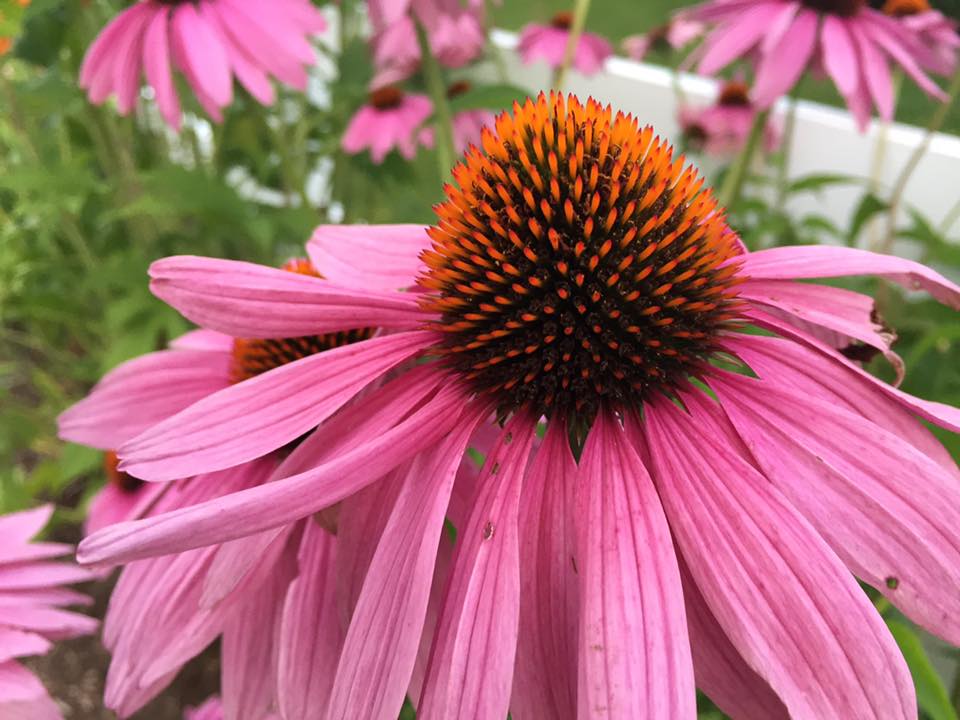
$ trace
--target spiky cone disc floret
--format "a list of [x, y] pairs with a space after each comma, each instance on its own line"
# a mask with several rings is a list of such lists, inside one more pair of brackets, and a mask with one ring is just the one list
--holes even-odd
[[503, 415], [522, 407], [548, 416], [558, 412], [588, 420], [603, 403], [620, 410], [638, 408], [651, 390], [668, 391], [702, 372], [706, 362], [719, 348], [718, 335], [735, 321], [738, 241], [701, 177], [648, 127], [640, 129], [634, 116], [613, 112], [590, 98], [584, 106], [574, 97], [551, 93], [504, 112], [452, 172], [456, 183], [445, 186], [446, 200], [435, 208], [439, 221], [429, 231], [434, 247], [424, 253], [424, 308], [441, 316], [436, 324], [446, 361], [480, 393], [492, 395]]

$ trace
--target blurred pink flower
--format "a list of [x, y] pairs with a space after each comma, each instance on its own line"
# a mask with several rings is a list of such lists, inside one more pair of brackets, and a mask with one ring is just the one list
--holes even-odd
[[[530, 24], [523, 29], [519, 37], [518, 52], [525, 63], [531, 63], [542, 60], [555, 69], [562, 66], [573, 16], [568, 12], [557, 13], [550, 25]], [[603, 63], [613, 52], [610, 42], [602, 36], [592, 33], [584, 32], [579, 39], [573, 59], [573, 68], [585, 75], [594, 74], [602, 69]]]
[[958, 51], [960, 47], [960, 38], [956, 22], [931, 7], [927, 0], [887, 0], [882, 7], [883, 12], [898, 19], [909, 28], [920, 35], [923, 47], [931, 55], [923, 63], [934, 72], [946, 75], [952, 74], [957, 67]]
[[[890, 347], [867, 296], [807, 279], [877, 274], [960, 309], [960, 287], [919, 263], [844, 247], [786, 247], [747, 254], [703, 182], [648, 128], [597, 103], [552, 95], [502, 115], [455, 172], [434, 226], [347, 227], [323, 230], [311, 243], [311, 258], [331, 284], [237, 261], [183, 256], [163, 259], [150, 268], [154, 293], [206, 328], [242, 337], [287, 337], [379, 326], [390, 333], [293, 363], [209, 396], [121, 447], [122, 469], [153, 481], [224, 470], [261, 457], [312, 431], [297, 447], [303, 464], [273, 481], [163, 515], [111, 527], [84, 541], [78, 554], [85, 563], [123, 562], [274, 533], [368, 489], [382, 517], [334, 677], [326, 717], [395, 717], [409, 691], [422, 719], [562, 716], [603, 706], [609, 717], [696, 718], [695, 683], [733, 717], [916, 717], [916, 700], [908, 667], [879, 614], [854, 577], [869, 583], [915, 622], [952, 642], [960, 641], [960, 470], [920, 419], [960, 431], [960, 410], [909, 395], [867, 373], [796, 324], [812, 323], [886, 352]], [[504, 421], [466, 503], [435, 624], [427, 620], [438, 550], [464, 450], [494, 408]], [[421, 693], [410, 692], [426, 629], [433, 631]], [[738, 362], [753, 374], [732, 373], [712, 361]], [[547, 426], [541, 447], [534, 442], [542, 418]]]
[[642, 61], [651, 50], [661, 46], [674, 50], [681, 49], [703, 33], [704, 28], [703, 23], [686, 19], [683, 14], [678, 14], [665, 25], [656, 28], [644, 34], [629, 36], [622, 41], [622, 47], [627, 56], [637, 61]]
[[[680, 107], [679, 120], [684, 139], [691, 149], [703, 151], [710, 155], [729, 156], [740, 151], [749, 136], [757, 111], [749, 98], [749, 88], [741, 81], [729, 81], [722, 87], [716, 101], [710, 106], [697, 108], [685, 105]], [[767, 153], [775, 151], [780, 142], [780, 133], [775, 123], [769, 119], [763, 133], [763, 148]]]
[[453, 122], [454, 144], [458, 153], [465, 152], [470, 145], [479, 145], [482, 128], [492, 126], [495, 119], [494, 114], [488, 110], [478, 109], [460, 111], [454, 115]]
[[48, 505], [26, 511], [0, 516], [0, 718], [12, 720], [59, 720], [62, 714], [39, 680], [15, 659], [44, 654], [51, 649], [53, 642], [89, 634], [95, 631], [98, 623], [92, 618], [62, 609], [65, 605], [89, 605], [88, 597], [60, 586], [90, 580], [92, 573], [71, 563], [48, 563], [51, 558], [72, 554], [73, 546], [56, 543], [29, 542], [48, 523], [54, 508]]
[[890, 63], [896, 64], [926, 92], [937, 99], [945, 100], [945, 95], [924, 72], [937, 70], [919, 32], [903, 23], [867, 6], [863, 0], [711, 0], [687, 12], [687, 17], [715, 26], [700, 49], [699, 71], [711, 76], [737, 59], [745, 58], [756, 65], [756, 76], [751, 95], [758, 108], [763, 109], [791, 90], [808, 68], [824, 68], [835, 84], [861, 129], [866, 127], [873, 104], [883, 119], [892, 120], [895, 100]]
[[134, 109], [139, 96], [141, 72], [153, 89], [161, 115], [174, 130], [181, 128], [181, 109], [173, 75], [174, 67], [184, 75], [204, 110], [216, 121], [222, 121], [222, 110], [232, 102], [234, 75], [254, 98], [264, 104], [272, 104], [276, 97], [269, 75], [296, 89], [305, 90], [307, 79], [305, 67], [315, 63], [315, 52], [307, 37], [326, 28], [325, 21], [309, 0], [201, 0], [140, 0], [122, 12], [107, 25], [88, 50], [80, 72], [80, 83], [93, 103], [99, 104], [115, 93], [118, 112], [124, 116]]
[[464, 7], [458, 0], [367, 0], [373, 31], [371, 43], [376, 73], [371, 85], [375, 89], [394, 84], [407, 78], [415, 72], [420, 62], [420, 50], [414, 26], [415, 20], [423, 24], [431, 46], [431, 51], [442, 65], [452, 68], [462, 67], [475, 59], [481, 54], [485, 41], [483, 22], [483, 2], [471, 2]]
[[360, 108], [351, 119], [342, 139], [342, 149], [349, 154], [357, 154], [368, 149], [375, 164], [380, 164], [391, 150], [395, 149], [407, 160], [413, 159], [418, 145], [433, 147], [433, 133], [423, 125], [433, 112], [432, 101], [425, 95], [405, 93], [395, 86], [381, 88], [370, 93], [368, 103]]

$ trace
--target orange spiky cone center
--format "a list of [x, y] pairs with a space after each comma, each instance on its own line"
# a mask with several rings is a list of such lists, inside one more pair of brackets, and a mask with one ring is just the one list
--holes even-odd
[[423, 301], [425, 309], [441, 316], [437, 324], [446, 361], [480, 392], [493, 395], [503, 413], [523, 407], [544, 414], [560, 412], [589, 418], [602, 403], [622, 408], [638, 406], [650, 390], [670, 388], [701, 371], [707, 358], [717, 350], [717, 335], [735, 319], [738, 264], [727, 262], [738, 254], [737, 242], [714, 198], [683, 158], [673, 159], [672, 148], [629, 115], [615, 115], [591, 99], [585, 104], [553, 93], [502, 114], [482, 138], [482, 149], [472, 148], [452, 173], [456, 184], [445, 186], [447, 200], [435, 208], [439, 221], [429, 232], [434, 246], [422, 256], [428, 269], [420, 282], [429, 290]]

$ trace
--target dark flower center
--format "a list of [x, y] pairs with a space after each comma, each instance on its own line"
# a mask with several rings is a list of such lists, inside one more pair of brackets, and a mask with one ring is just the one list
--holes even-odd
[[850, 17], [856, 15], [866, 4], [865, 0], [802, 0], [803, 5], [823, 13], [836, 15], [843, 17]]
[[369, 104], [379, 110], [391, 109], [399, 106], [403, 100], [403, 92], [397, 86], [387, 86], [373, 91], [369, 95]]
[[457, 186], [446, 186], [447, 200], [435, 209], [440, 220], [430, 231], [434, 249], [425, 252], [424, 307], [442, 317], [435, 326], [443, 335], [444, 359], [481, 393], [493, 395], [503, 415], [522, 406], [547, 415], [558, 412], [588, 420], [604, 402], [620, 408], [637, 407], [651, 390], [668, 390], [699, 372], [716, 347], [716, 337], [735, 316], [736, 263], [725, 263], [738, 253], [736, 241], [710, 191], [701, 191], [703, 181], [648, 128], [640, 130], [634, 117], [610, 111], [591, 99], [585, 106], [575, 98], [552, 94], [504, 113], [482, 137], [482, 150], [473, 148], [453, 171]]
[[702, 149], [709, 136], [706, 128], [701, 123], [692, 123], [685, 128], [683, 132], [684, 139], [690, 148], [697, 150]]
[[[370, 338], [373, 332], [370, 328], [328, 334], [278, 339], [235, 339], [233, 345], [233, 360], [230, 373], [232, 383], [237, 383], [308, 356]], [[321, 277], [307, 259], [294, 259], [285, 264], [283, 270], [316, 277]]]
[[896, 17], [905, 17], [930, 11], [931, 7], [927, 0], [886, 0], [882, 7], [882, 12], [888, 15]]
[[470, 91], [471, 87], [472, 87], [470, 82], [465, 80], [461, 80], [451, 84], [447, 90], [447, 97], [450, 99], [463, 95]]
[[118, 469], [119, 461], [117, 454], [113, 451], [108, 451], [104, 453], [103, 463], [105, 472], [109, 483], [113, 485], [125, 493], [133, 493], [140, 489], [145, 482]]
[[751, 103], [749, 99], [749, 88], [746, 83], [738, 81], [729, 81], [722, 87], [717, 101], [719, 105], [729, 107], [749, 107]]
[[562, 11], [554, 15], [550, 23], [552, 27], [564, 30], [569, 30], [573, 24], [573, 13], [569, 11]]

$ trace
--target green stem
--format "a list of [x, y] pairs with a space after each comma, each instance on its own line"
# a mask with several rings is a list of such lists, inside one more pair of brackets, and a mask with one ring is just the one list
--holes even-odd
[[415, 20], [416, 33], [421, 52], [422, 64], [427, 87], [433, 101], [436, 120], [435, 124], [437, 136], [437, 155], [441, 178], [445, 178], [451, 170], [456, 156], [453, 135], [453, 119], [447, 96], [447, 89], [440, 66], [431, 49], [425, 29], [419, 21]]
[[572, 22], [562, 63], [555, 76], [553, 86], [558, 90], [562, 88], [574, 59], [577, 46], [584, 29], [586, 20], [590, 7], [590, 0], [576, 0], [574, 5]]
[[781, 150], [781, 160], [777, 172], [777, 193], [774, 207], [778, 211], [783, 211], [787, 198], [787, 191], [789, 180], [789, 167], [793, 146], [796, 121], [797, 100], [792, 98], [788, 98], [789, 106], [786, 117], [783, 134]]
[[728, 210], [739, 200], [749, 169], [760, 143], [770, 113], [770, 109], [757, 112], [745, 145], [728, 171], [718, 195], [718, 201], [720, 206]]
[[960, 199], [957, 201], [946, 214], [938, 229], [939, 233], [943, 236], [946, 236], [960, 217]]
[[953, 76], [947, 92], [948, 96], [932, 115], [926, 127], [926, 132], [923, 139], [908, 160], [897, 179], [891, 192], [887, 216], [887, 224], [886, 233], [878, 249], [881, 252], [889, 252], [896, 237], [896, 229], [900, 207], [902, 204], [905, 191], [913, 174], [929, 148], [937, 132], [941, 129], [960, 90], [960, 69]]

